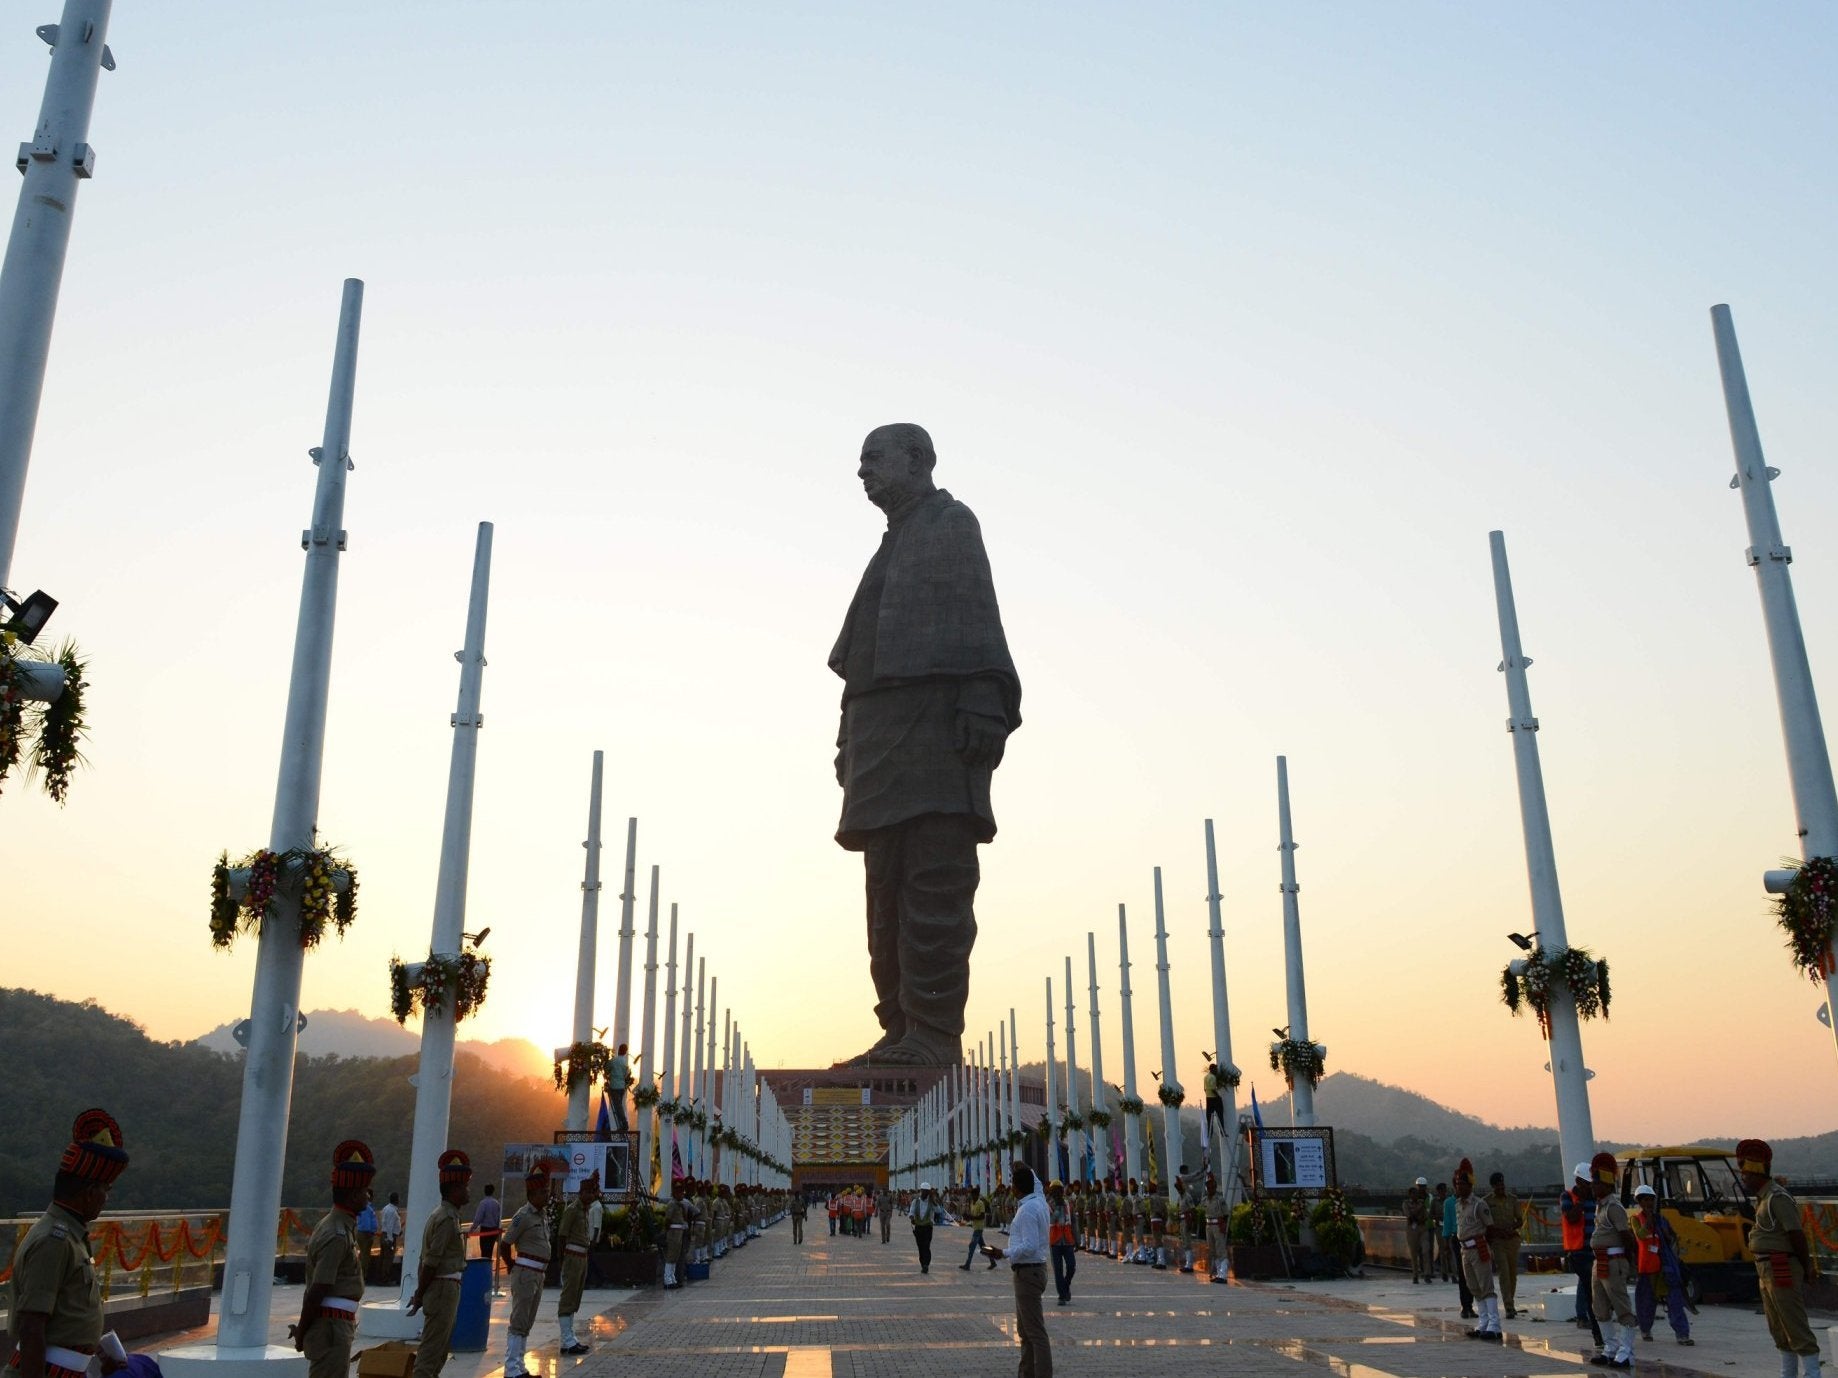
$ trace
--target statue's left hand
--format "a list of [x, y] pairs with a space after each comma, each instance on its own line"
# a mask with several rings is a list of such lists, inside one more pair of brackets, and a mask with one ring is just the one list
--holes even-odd
[[974, 713], [961, 711], [957, 713], [956, 732], [958, 754], [965, 764], [973, 768], [996, 768], [1004, 757], [1007, 727], [998, 720]]

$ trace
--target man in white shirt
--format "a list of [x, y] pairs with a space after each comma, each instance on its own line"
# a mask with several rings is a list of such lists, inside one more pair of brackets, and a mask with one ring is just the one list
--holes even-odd
[[1009, 1230], [1009, 1242], [1007, 1250], [986, 1247], [984, 1251], [992, 1260], [1007, 1257], [1011, 1263], [1021, 1355], [1017, 1378], [1052, 1378], [1052, 1356], [1042, 1308], [1049, 1251], [1049, 1212], [1047, 1202], [1031, 1169], [1018, 1161], [1011, 1167], [1011, 1180], [1017, 1205]]
[[382, 1245], [381, 1263], [386, 1280], [390, 1268], [395, 1258], [402, 1230], [401, 1212], [399, 1206], [399, 1193], [391, 1193], [387, 1203], [379, 1214], [380, 1234]]
[[929, 1273], [929, 1264], [931, 1260], [931, 1245], [937, 1210], [937, 1205], [930, 1183], [921, 1183], [919, 1194], [909, 1210], [922, 1273]]

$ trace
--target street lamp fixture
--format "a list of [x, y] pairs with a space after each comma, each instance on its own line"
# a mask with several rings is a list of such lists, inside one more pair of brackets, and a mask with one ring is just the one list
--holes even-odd
[[0, 588], [0, 600], [11, 614], [0, 629], [11, 633], [26, 645], [31, 645], [58, 606], [58, 601], [41, 590], [35, 591], [23, 600], [19, 600], [9, 591]]
[[1514, 932], [1507, 935], [1508, 939], [1523, 951], [1532, 951], [1535, 945], [1534, 940], [1539, 936], [1536, 929], [1529, 935]]

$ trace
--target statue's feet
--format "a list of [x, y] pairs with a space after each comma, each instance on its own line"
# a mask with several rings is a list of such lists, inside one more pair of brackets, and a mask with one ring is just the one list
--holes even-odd
[[916, 1030], [909, 1032], [897, 1043], [881, 1052], [873, 1054], [873, 1064], [883, 1066], [954, 1066], [962, 1061], [961, 1042]]
[[870, 1048], [854, 1057], [836, 1062], [832, 1067], [839, 1068], [859, 1067], [885, 1062], [887, 1053], [901, 1042], [902, 1032], [888, 1031]]

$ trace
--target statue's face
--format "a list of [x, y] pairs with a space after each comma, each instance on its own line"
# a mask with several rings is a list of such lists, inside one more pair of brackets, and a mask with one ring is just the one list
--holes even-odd
[[920, 463], [905, 447], [892, 442], [883, 431], [870, 433], [864, 443], [857, 472], [869, 500], [884, 510], [891, 510], [929, 486], [930, 476]]

